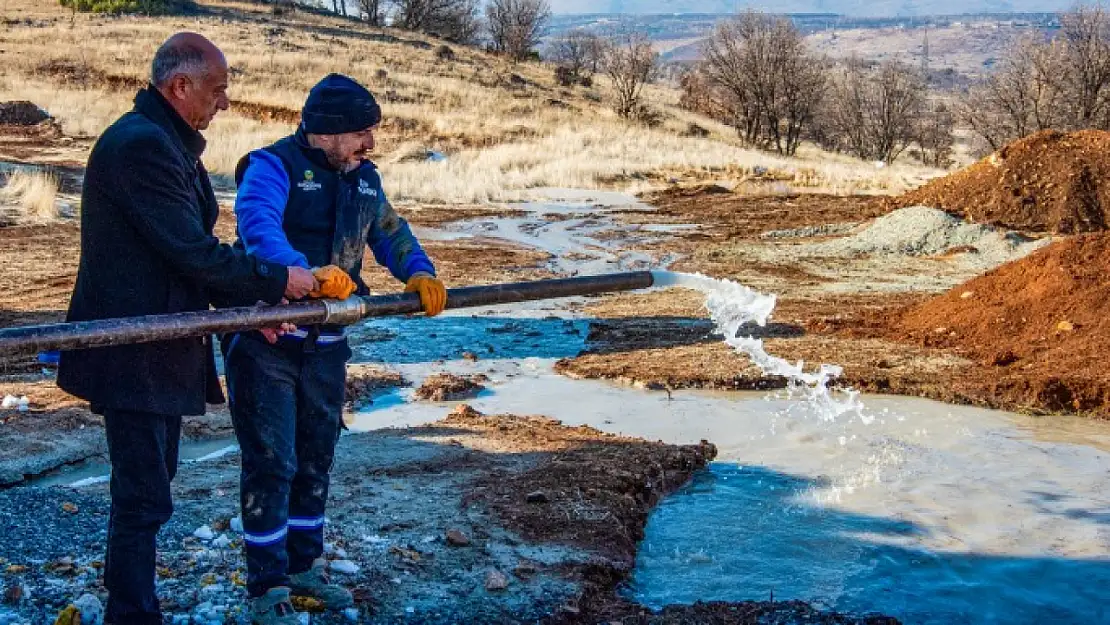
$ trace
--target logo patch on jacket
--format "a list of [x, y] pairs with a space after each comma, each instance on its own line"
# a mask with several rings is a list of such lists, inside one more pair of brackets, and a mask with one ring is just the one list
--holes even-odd
[[314, 181], [314, 172], [311, 170], [305, 170], [303, 180], [296, 185], [304, 191], [314, 191], [323, 188], [321, 184]]
[[377, 190], [369, 185], [367, 181], [361, 178], [359, 181], [358, 193], [369, 196], [373, 197], [377, 197]]

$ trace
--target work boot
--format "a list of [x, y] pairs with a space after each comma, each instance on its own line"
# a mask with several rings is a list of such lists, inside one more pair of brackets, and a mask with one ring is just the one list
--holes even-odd
[[251, 624], [256, 625], [300, 625], [300, 619], [290, 601], [290, 589], [286, 587], [275, 587], [268, 590], [265, 594], [250, 601], [250, 608]]
[[341, 610], [353, 606], [353, 596], [348, 590], [335, 584], [331, 584], [325, 571], [326, 567], [326, 560], [319, 558], [313, 562], [312, 568], [304, 572], [290, 576], [291, 595], [310, 597], [321, 601], [326, 609]]

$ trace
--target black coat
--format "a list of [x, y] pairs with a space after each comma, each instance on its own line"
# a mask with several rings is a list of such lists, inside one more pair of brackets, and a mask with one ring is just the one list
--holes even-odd
[[[208, 176], [199, 159], [205, 140], [187, 125], [158, 92], [150, 87], [137, 94], [134, 108], [108, 128], [93, 147], [86, 172], [81, 206], [81, 253], [78, 275], [66, 320], [78, 321], [209, 309], [210, 304], [237, 306], [280, 302], [287, 282], [287, 269], [281, 265], [264, 262], [220, 242], [212, 234], [219, 210]], [[210, 337], [62, 352], [57, 384], [66, 391], [89, 401], [96, 412], [109, 408], [173, 415], [203, 415], [206, 403], [222, 403], [223, 395], [217, 379]]]

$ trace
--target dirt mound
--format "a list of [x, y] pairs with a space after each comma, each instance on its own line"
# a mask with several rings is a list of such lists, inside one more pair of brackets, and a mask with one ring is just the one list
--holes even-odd
[[975, 222], [992, 224], [1014, 229], [1066, 233], [1093, 232], [1107, 229], [1107, 210], [1110, 206], [1110, 132], [1091, 130], [1069, 133], [1043, 131], [1012, 143], [984, 159], [962, 170], [930, 182], [891, 201], [897, 207], [923, 205], [941, 208]]
[[0, 103], [0, 125], [33, 126], [51, 119], [48, 113], [30, 101], [9, 101]]
[[957, 350], [992, 368], [998, 375], [968, 383], [990, 386], [993, 393], [1006, 398], [1011, 406], [1051, 412], [1091, 412], [1110, 417], [1110, 373], [1104, 365], [1104, 356], [1110, 349], [1110, 323], [1105, 312], [1110, 293], [1110, 234], [1091, 234], [1060, 241], [1021, 260], [1003, 266], [909, 310], [894, 322], [895, 338]]
[[720, 185], [699, 183], [690, 185], [673, 185], [661, 190], [648, 193], [642, 195], [642, 199], [649, 202], [654, 202], [676, 198], [688, 198], [709, 195], [731, 195], [733, 191]]
[[373, 393], [381, 389], [405, 386], [409, 384], [399, 373], [372, 365], [358, 364], [349, 365], [345, 385], [345, 403], [348, 408], [355, 409], [371, 404]]
[[466, 377], [449, 374], [435, 374], [427, 378], [415, 393], [417, 399], [432, 401], [451, 401], [476, 397], [485, 387], [482, 383], [488, 381], [488, 377], [481, 375]]

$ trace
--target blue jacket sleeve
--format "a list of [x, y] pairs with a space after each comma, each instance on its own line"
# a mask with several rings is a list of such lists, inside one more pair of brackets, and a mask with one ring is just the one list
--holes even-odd
[[265, 260], [285, 265], [310, 268], [306, 257], [291, 246], [283, 230], [283, 217], [290, 187], [289, 176], [280, 158], [263, 150], [256, 150], [249, 155], [250, 159], [239, 185], [235, 205], [235, 211], [238, 221], [238, 231], [248, 253]]
[[379, 182], [379, 192], [382, 198], [382, 204], [378, 216], [369, 233], [367, 242], [371, 249], [378, 264], [385, 266], [395, 278], [405, 283], [413, 274], [421, 272], [435, 275], [435, 267], [413, 234], [408, 224], [396, 211], [385, 196]]

